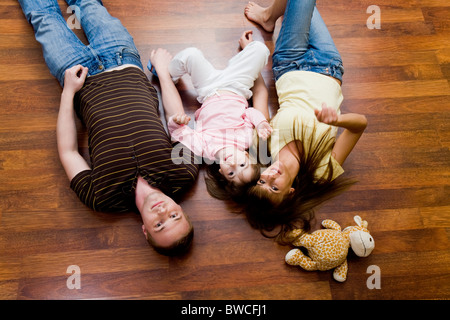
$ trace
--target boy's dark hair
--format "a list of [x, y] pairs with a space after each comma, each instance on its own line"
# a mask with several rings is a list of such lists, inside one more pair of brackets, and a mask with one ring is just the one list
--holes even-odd
[[181, 256], [187, 253], [192, 245], [194, 234], [194, 229], [189, 219], [187, 219], [189, 222], [190, 228], [188, 233], [180, 239], [171, 245], [167, 247], [160, 246], [155, 242], [154, 242], [152, 237], [147, 233], [147, 240], [150, 245], [154, 250], [160, 254], [168, 256]]
[[[254, 184], [248, 191], [244, 211], [248, 221], [252, 227], [256, 228], [266, 237], [273, 238], [279, 243], [283, 245], [289, 244], [294, 240], [289, 235], [291, 230], [301, 228], [305, 232], [309, 231], [311, 222], [314, 217], [314, 209], [321, 204], [341, 193], [355, 183], [355, 181], [340, 177], [333, 180], [333, 166], [330, 160], [328, 164], [326, 173], [321, 177], [316, 177], [316, 171], [321, 165], [321, 161], [330, 151], [334, 145], [336, 139], [330, 135], [330, 130], [317, 139], [312, 139], [306, 144], [304, 137], [305, 133], [302, 129], [302, 136], [298, 139], [301, 143], [302, 150], [309, 150], [308, 154], [299, 150], [300, 156], [298, 160], [300, 165], [299, 171], [292, 185], [295, 190], [284, 198], [282, 202], [278, 204], [271, 202], [266, 193]], [[315, 127], [312, 133], [313, 138], [315, 135]]]

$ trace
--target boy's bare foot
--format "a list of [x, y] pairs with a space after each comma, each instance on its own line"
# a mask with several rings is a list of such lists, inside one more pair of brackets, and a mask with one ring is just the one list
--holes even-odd
[[264, 30], [268, 32], [273, 32], [275, 27], [275, 25], [276, 19], [274, 22], [270, 17], [270, 13], [268, 12], [268, 8], [264, 8], [253, 2], [249, 2], [245, 8], [244, 12], [246, 16], [249, 20], [254, 22], [258, 24], [263, 27]]

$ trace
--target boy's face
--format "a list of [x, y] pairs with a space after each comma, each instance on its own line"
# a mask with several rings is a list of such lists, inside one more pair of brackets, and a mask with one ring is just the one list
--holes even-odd
[[219, 171], [229, 182], [233, 182], [237, 185], [242, 185], [246, 183], [251, 181], [254, 171], [253, 167], [250, 162], [249, 156], [247, 152], [236, 149], [231, 150], [226, 154], [224, 159], [225, 161], [220, 163], [220, 167]]
[[180, 206], [168, 196], [161, 192], [155, 192], [147, 197], [141, 214], [143, 222], [142, 228], [146, 237], [151, 236], [154, 242], [163, 247], [167, 247], [185, 236], [190, 231], [190, 224]]

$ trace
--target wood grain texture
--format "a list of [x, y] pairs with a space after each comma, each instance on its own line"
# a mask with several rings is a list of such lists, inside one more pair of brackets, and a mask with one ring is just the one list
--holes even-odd
[[[191, 252], [184, 258], [169, 258], [157, 254], [149, 247], [142, 234], [140, 216], [133, 214], [109, 214], [94, 212], [81, 204], [72, 191], [57, 156], [55, 130], [61, 89], [46, 67], [39, 44], [35, 41], [33, 32], [16, 0], [0, 0], [0, 102], [0, 300], [41, 299], [258, 300], [450, 299], [450, 149], [450, 4], [444, 0], [378, 0], [320, 0], [317, 5], [342, 55], [345, 68], [342, 111], [364, 113], [369, 121], [368, 129], [344, 165], [346, 174], [360, 181], [347, 192], [325, 204], [317, 210], [313, 228], [318, 230], [322, 219], [332, 218], [344, 227], [353, 223], [353, 216], [358, 214], [368, 221], [377, 246], [370, 257], [360, 259], [350, 252], [348, 280], [344, 283], [335, 283], [330, 272], [308, 272], [285, 264], [284, 257], [290, 248], [277, 245], [250, 228], [235, 205], [213, 199], [206, 193], [203, 169], [194, 187], [187, 194], [182, 204], [195, 226], [195, 240]], [[220, 69], [238, 50], [238, 39], [244, 30], [253, 29], [255, 39], [264, 42], [272, 52], [281, 22], [280, 18], [272, 35], [245, 19], [243, 11], [247, 1], [221, 0], [174, 1], [170, 0], [103, 0], [105, 7], [122, 22], [133, 36], [145, 66], [152, 49], [163, 47], [174, 53], [189, 46], [199, 47], [212, 63]], [[187, 112], [192, 115], [198, 107], [193, 88], [186, 77], [178, 85]], [[277, 111], [278, 105], [270, 62], [262, 72], [270, 92], [269, 107], [272, 115]], [[374, 3], [381, 8], [381, 30], [368, 30], [366, 8]], [[70, 264], [81, 268], [81, 290], [69, 290], [66, 284]], [[369, 289], [366, 284], [368, 266], [377, 265], [381, 271], [381, 289]], [[87, 155], [86, 131], [78, 123], [80, 148]], [[65, 1], [59, 0], [64, 16], [68, 18]], [[158, 81], [145, 71], [159, 91]], [[86, 41], [81, 30], [75, 30], [82, 40]], [[271, 0], [261, 0], [260, 4], [267, 5]]]

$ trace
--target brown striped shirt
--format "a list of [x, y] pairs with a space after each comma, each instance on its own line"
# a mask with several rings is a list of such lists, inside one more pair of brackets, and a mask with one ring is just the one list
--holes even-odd
[[183, 164], [175, 164], [171, 157], [173, 147], [158, 114], [158, 97], [155, 89], [148, 80], [146, 75], [138, 68], [131, 67], [120, 70], [108, 72], [87, 78], [83, 87], [76, 96], [75, 103], [77, 113], [87, 127], [89, 140], [89, 150], [92, 169], [81, 172], [72, 179], [71, 186], [83, 203], [95, 210], [121, 212], [136, 210], [134, 195], [138, 175], [142, 176], [150, 185], [159, 189], [174, 199], [193, 185], [198, 173], [198, 165], [195, 164], [193, 154], [185, 152], [177, 156], [183, 158]]

